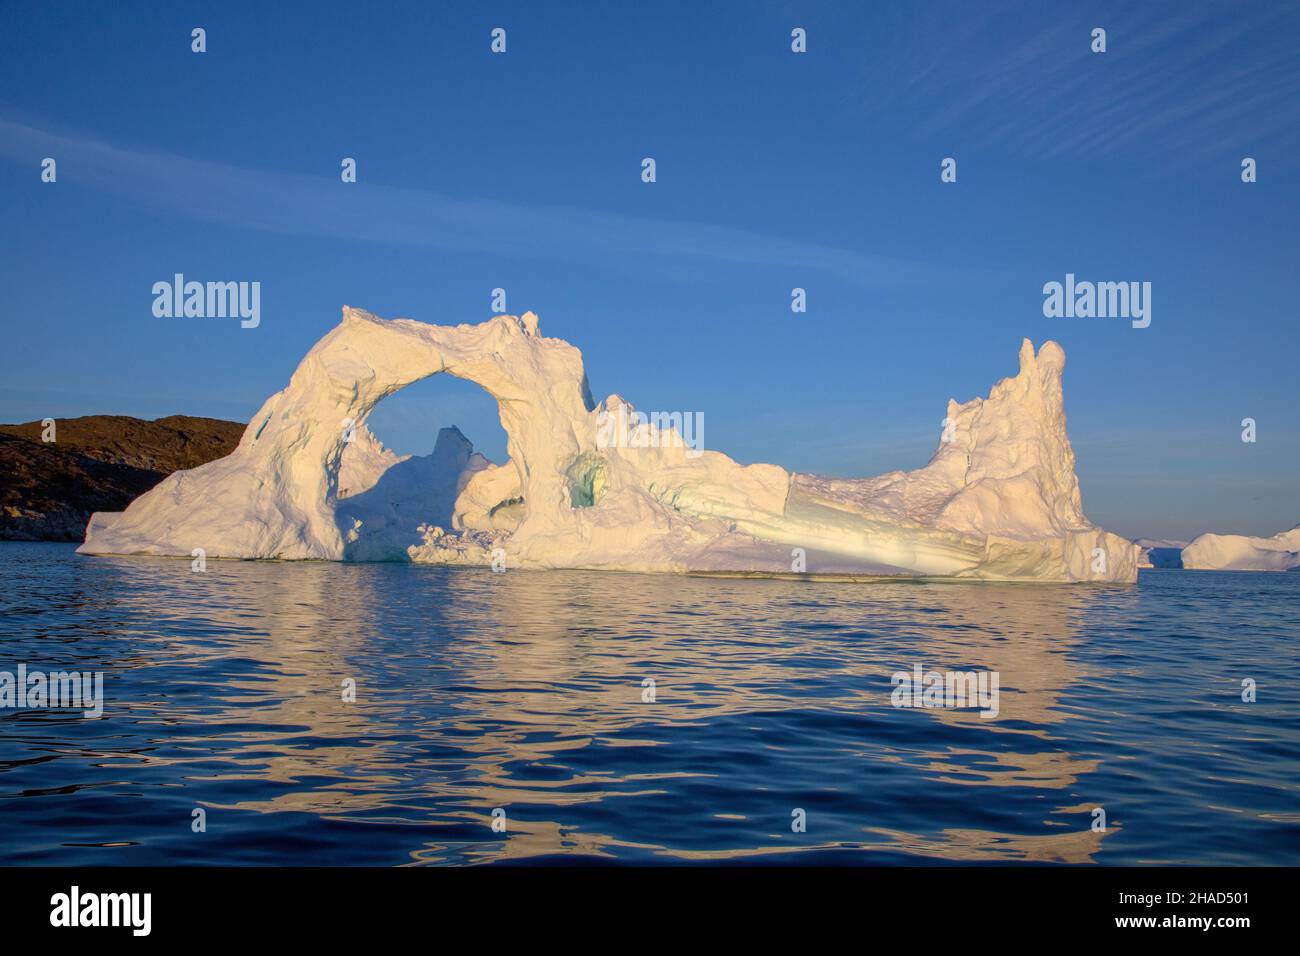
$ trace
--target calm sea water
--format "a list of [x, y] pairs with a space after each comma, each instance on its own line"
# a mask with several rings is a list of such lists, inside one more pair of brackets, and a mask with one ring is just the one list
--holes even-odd
[[[1300, 864], [1300, 574], [1144, 572], [1134, 588], [916, 583], [851, 584], [560, 572], [494, 572], [413, 566], [211, 561], [201, 574], [185, 560], [81, 558], [66, 544], [0, 544], [0, 669], [104, 671], [105, 716], [50, 710], [0, 710], [0, 862], [11, 864], [378, 864], [590, 861], [917, 864], [973, 862]], [[1000, 715], [989, 721], [973, 710], [893, 708], [891, 674], [920, 664], [928, 670], [991, 670], [1000, 673]], [[1242, 703], [1242, 679], [1257, 681], [1258, 701]], [[1094, 807], [1105, 808], [1107, 830], [1093, 831]], [[206, 812], [206, 833], [191, 828], [196, 808]], [[806, 814], [806, 832], [791, 831], [796, 809]], [[342, 700], [344, 680], [355, 680], [356, 701]], [[505, 834], [491, 828], [495, 809], [505, 812]], [[645, 678], [655, 681], [655, 701], [643, 700]]]

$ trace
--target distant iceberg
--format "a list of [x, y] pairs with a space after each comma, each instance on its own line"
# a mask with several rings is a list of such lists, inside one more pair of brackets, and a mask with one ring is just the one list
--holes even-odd
[[1182, 552], [1183, 567], [1190, 569], [1270, 571], [1283, 571], [1300, 570], [1300, 524], [1290, 530], [1267, 538], [1232, 535], [1204, 534], [1194, 539]]
[[[451, 327], [381, 318], [345, 306], [342, 322], [309, 351], [285, 388], [264, 402], [232, 455], [173, 475], [119, 513], [97, 513], [88, 526], [81, 553], [188, 555], [201, 548], [208, 557], [351, 560], [402, 560], [531, 569], [570, 568], [737, 574], [905, 575], [1018, 580], [1134, 582], [1139, 546], [1093, 526], [1083, 514], [1061, 394], [1065, 352], [1055, 343], [1021, 345], [1018, 374], [995, 384], [988, 398], [948, 404], [945, 433], [926, 467], [869, 478], [834, 478], [792, 473], [772, 464], [740, 465], [724, 454], [688, 446], [672, 428], [659, 429], [617, 395], [593, 402], [579, 350], [563, 340], [543, 337], [534, 313]], [[414, 382], [440, 371], [478, 383], [497, 400], [510, 460], [497, 465], [476, 454], [460, 431], [445, 428], [431, 457], [401, 458], [382, 446], [364, 425], [377, 402]], [[612, 420], [629, 433], [609, 436]]]

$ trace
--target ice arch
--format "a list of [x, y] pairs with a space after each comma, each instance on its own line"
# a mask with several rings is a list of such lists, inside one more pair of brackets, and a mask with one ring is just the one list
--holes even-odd
[[343, 559], [346, 543], [335, 520], [341, 465], [346, 454], [361, 476], [383, 465], [365, 460], [375, 452], [364, 425], [373, 408], [387, 396], [430, 375], [446, 373], [478, 384], [496, 400], [507, 439], [508, 462], [477, 482], [475, 490], [504, 499], [523, 495], [527, 509], [543, 520], [558, 521], [570, 504], [565, 471], [592, 442], [582, 427], [593, 407], [579, 351], [565, 341], [540, 337], [536, 315], [500, 316], [479, 325], [436, 326], [409, 320], [382, 320], [365, 311], [344, 306], [342, 323], [320, 340], [302, 360], [286, 388], [269, 398], [254, 417], [233, 454], [196, 470], [175, 473], [120, 515], [97, 515], [88, 532], [88, 550], [134, 553], [187, 554], [200, 547], [210, 556]]

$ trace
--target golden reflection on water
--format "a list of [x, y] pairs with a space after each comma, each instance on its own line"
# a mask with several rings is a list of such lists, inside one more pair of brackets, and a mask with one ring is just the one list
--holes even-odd
[[[157, 660], [224, 671], [219, 687], [197, 707], [161, 699], [129, 703], [136, 718], [170, 724], [167, 761], [184, 780], [275, 783], [227, 807], [262, 813], [292, 811], [365, 822], [399, 821], [428, 828], [410, 853], [412, 862], [494, 861], [564, 854], [607, 856], [619, 848], [637, 849], [669, 860], [723, 860], [851, 847], [941, 859], [1090, 862], [1106, 834], [1091, 831], [1085, 779], [1098, 765], [1053, 745], [1053, 726], [1067, 719], [1059, 697], [1084, 675], [1070, 653], [1090, 608], [1115, 596], [1114, 589], [974, 583], [832, 583], [563, 572], [520, 572], [312, 563], [210, 562], [207, 574], [192, 574], [186, 562], [146, 559], [111, 559], [123, 585], [112, 598], [169, 640]], [[813, 711], [913, 720], [916, 734], [855, 741], [836, 758], [861, 761], [864, 788], [882, 763], [910, 769], [919, 800], [930, 790], [961, 787], [970, 801], [997, 801], [999, 788], [1045, 788], [1064, 792], [1040, 823], [1062, 832], [1012, 834], [956, 825], [914, 833], [862, 819], [860, 838], [820, 843], [811, 834], [791, 835], [784, 803], [773, 811], [770, 837], [746, 846], [681, 846], [672, 832], [643, 843], [537, 817], [540, 809], [586, 806], [651, 793], [671, 801], [675, 781], [727, 771], [569, 769], [565, 758], [614, 739], [625, 751], [676, 746], [676, 731], [727, 718]], [[1001, 673], [1000, 714], [988, 721], [975, 710], [897, 710], [890, 705], [890, 675], [919, 663], [927, 670], [987, 670]], [[495, 807], [508, 808], [509, 834], [490, 832]], [[774, 751], [799, 750], [797, 739], [763, 742]], [[341, 683], [356, 680], [356, 702], [342, 700]], [[655, 702], [642, 701], [644, 678], [655, 680]], [[717, 807], [712, 824], [726, 825], [729, 807]], [[171, 609], [159, 594], [184, 594]]]

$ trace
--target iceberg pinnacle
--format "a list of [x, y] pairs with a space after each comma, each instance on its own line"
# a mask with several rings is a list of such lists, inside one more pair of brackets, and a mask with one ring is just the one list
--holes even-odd
[[[741, 465], [722, 453], [690, 447], [671, 426], [648, 424], [616, 394], [597, 405], [591, 398], [580, 352], [564, 340], [543, 337], [536, 314], [500, 315], [477, 325], [437, 326], [405, 319], [385, 320], [345, 305], [342, 322], [308, 351], [286, 388], [267, 399], [230, 456], [171, 476], [120, 513], [96, 513], [80, 549], [83, 553], [188, 555], [200, 547], [208, 557], [352, 560], [404, 560], [527, 568], [574, 568], [755, 574], [930, 575], [1004, 579], [1131, 581], [1136, 577], [1138, 546], [1093, 526], [1083, 515], [1074, 458], [1066, 432], [1061, 380], [1066, 357], [1058, 344], [1022, 342], [1018, 374], [995, 384], [988, 397], [948, 406], [943, 437], [930, 462], [918, 470], [858, 479], [805, 476], [768, 464]], [[492, 464], [456, 428], [444, 429], [431, 456], [401, 458], [379, 444], [364, 424], [379, 401], [415, 381], [442, 372], [477, 383], [496, 399], [507, 440], [507, 463]], [[607, 424], [616, 420], [631, 431], [610, 442]]]

